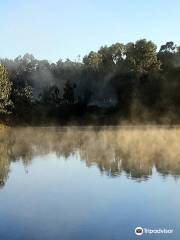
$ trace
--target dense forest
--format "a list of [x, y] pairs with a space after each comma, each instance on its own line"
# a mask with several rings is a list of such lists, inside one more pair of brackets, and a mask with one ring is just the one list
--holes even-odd
[[32, 54], [26, 54], [22, 57], [20, 56], [14, 59], [0, 59], [0, 120], [9, 124], [45, 124], [56, 123], [60, 124], [73, 123], [77, 123], [116, 124], [125, 121], [132, 123], [144, 122], [169, 124], [170, 123], [179, 123], [180, 117], [180, 47], [171, 42], [167, 42], [158, 49], [154, 42], [142, 39], [135, 42], [131, 42], [127, 44], [117, 43], [110, 46], [103, 46], [96, 52], [91, 52], [83, 58], [83, 61], [60, 60], [56, 63], [51, 63], [46, 60], [37, 60]]

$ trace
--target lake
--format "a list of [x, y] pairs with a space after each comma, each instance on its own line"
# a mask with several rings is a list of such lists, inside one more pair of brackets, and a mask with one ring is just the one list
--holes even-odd
[[[27, 127], [0, 130], [0, 239], [5, 240], [92, 240], [106, 240], [159, 239], [180, 240], [180, 148], [179, 144], [180, 136], [180, 128], [133, 127], [133, 128], [123, 127], [58, 127], [40, 128]], [[145, 230], [142, 236], [135, 236], [135, 227], [141, 227]], [[160, 231], [173, 230], [169, 233], [156, 233], [160, 228]], [[151, 232], [145, 233], [146, 230]]]

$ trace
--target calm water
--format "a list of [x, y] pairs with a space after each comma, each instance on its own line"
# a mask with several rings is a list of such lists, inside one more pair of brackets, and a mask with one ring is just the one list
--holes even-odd
[[[126, 130], [115, 128], [100, 129], [82, 128], [19, 128], [0, 132], [0, 240], [55, 240], [82, 240], [106, 240], [159, 239], [180, 240], [180, 152], [177, 139], [180, 135], [179, 131], [169, 130]], [[134, 230], [137, 226], [154, 229], [165, 228], [174, 230], [174, 234], [145, 234], [139, 238], [135, 235]], [[159, 141], [158, 145], [155, 141]]]

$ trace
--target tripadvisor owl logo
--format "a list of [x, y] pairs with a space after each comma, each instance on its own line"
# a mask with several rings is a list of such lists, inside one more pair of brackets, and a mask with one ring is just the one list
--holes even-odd
[[141, 227], [136, 227], [135, 230], [135, 234], [138, 235], [138, 236], [143, 235], [143, 228]]

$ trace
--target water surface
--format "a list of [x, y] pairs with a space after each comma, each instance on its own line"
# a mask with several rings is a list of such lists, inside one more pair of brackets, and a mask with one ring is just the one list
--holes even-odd
[[52, 240], [56, 239], [65, 240], [118, 239], [129, 240], [138, 238], [134, 233], [134, 229], [138, 226], [157, 229], [162, 228], [174, 229], [174, 233], [170, 235], [149, 235], [145, 234], [137, 239], [180, 239], [180, 152], [179, 145], [180, 129], [135, 128], [131, 129], [119, 128], [72, 128], [19, 128], [0, 131], [0, 240], [40, 240]]

